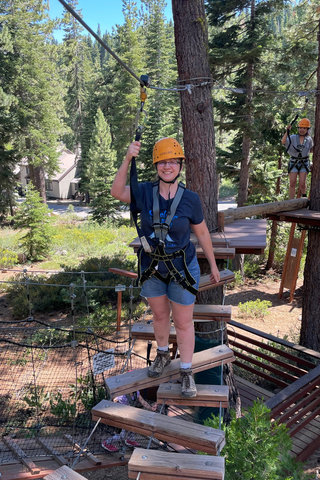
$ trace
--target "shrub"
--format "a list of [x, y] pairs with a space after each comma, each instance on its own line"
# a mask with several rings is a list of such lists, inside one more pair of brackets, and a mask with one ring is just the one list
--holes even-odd
[[50, 247], [51, 239], [49, 224], [49, 209], [46, 204], [43, 203], [39, 193], [32, 184], [29, 183], [25, 201], [18, 210], [14, 218], [14, 224], [16, 228], [27, 228], [27, 233], [22, 238], [22, 243], [21, 244], [24, 248], [28, 259], [33, 260], [42, 260], [48, 252]]
[[18, 255], [14, 252], [7, 249], [0, 248], [0, 268], [10, 268], [14, 266], [14, 265], [18, 263]]
[[257, 299], [258, 300], [253, 301], [249, 301], [244, 303], [240, 302], [239, 303], [238, 308], [239, 306], [239, 316], [243, 317], [258, 318], [262, 319], [267, 315], [269, 314], [268, 308], [272, 306], [272, 304], [270, 301]]
[[[302, 465], [298, 463], [290, 457], [291, 442], [286, 425], [280, 425], [270, 420], [270, 410], [265, 406], [261, 400], [257, 400], [243, 417], [237, 419], [233, 410], [231, 413], [231, 422], [227, 425], [222, 426], [226, 436], [226, 444], [222, 452], [225, 456], [226, 462], [225, 480], [307, 480], [308, 477], [303, 474]], [[205, 421], [205, 425], [215, 428], [219, 428], [219, 418], [212, 415], [213, 416]]]

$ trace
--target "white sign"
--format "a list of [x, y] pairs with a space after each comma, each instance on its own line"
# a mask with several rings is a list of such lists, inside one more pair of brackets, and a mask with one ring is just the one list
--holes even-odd
[[297, 253], [297, 249], [296, 248], [292, 248], [291, 251], [291, 255], [292, 257], [296, 257]]
[[102, 373], [106, 370], [110, 369], [115, 367], [115, 359], [113, 353], [114, 353], [114, 349], [112, 348], [110, 349], [109, 349], [104, 352], [100, 352], [94, 355], [93, 358], [93, 370], [95, 375]]

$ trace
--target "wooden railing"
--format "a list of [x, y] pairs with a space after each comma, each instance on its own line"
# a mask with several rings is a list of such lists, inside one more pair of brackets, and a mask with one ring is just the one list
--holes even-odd
[[320, 362], [320, 353], [311, 350], [242, 324], [232, 320], [228, 324], [228, 333], [229, 345], [234, 351], [236, 358], [234, 365], [240, 369], [238, 375], [243, 376], [248, 371], [254, 378], [255, 382], [272, 391], [276, 388], [284, 388], [306, 374]]

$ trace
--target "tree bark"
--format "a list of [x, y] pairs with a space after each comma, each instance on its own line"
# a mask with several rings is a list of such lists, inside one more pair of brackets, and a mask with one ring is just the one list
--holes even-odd
[[[180, 100], [185, 154], [186, 158], [186, 179], [187, 187], [198, 193], [201, 198], [204, 214], [209, 230], [217, 228], [217, 196], [218, 186], [216, 170], [216, 162], [211, 84], [211, 76], [207, 54], [208, 50], [208, 37], [205, 10], [203, 0], [173, 0], [172, 5], [174, 24], [176, 52], [180, 85], [191, 85], [191, 89], [181, 92]], [[202, 83], [206, 84], [202, 86], [194, 86]]]
[[[208, 35], [205, 11], [204, 0], [172, 0], [176, 53], [180, 86], [189, 85], [188, 89], [181, 92], [180, 100], [185, 154], [186, 158], [186, 177], [187, 187], [198, 193], [201, 199], [205, 219], [210, 232], [217, 228], [218, 180], [216, 170], [216, 161], [213, 110], [211, 90], [212, 79], [208, 59]], [[201, 331], [208, 343], [212, 342], [221, 343], [221, 332], [211, 333], [218, 329], [214, 321], [206, 323], [198, 323], [194, 326], [196, 331]], [[199, 293], [196, 300], [200, 303], [222, 303], [223, 295], [222, 287]], [[229, 398], [234, 399], [239, 398], [232, 373], [232, 371], [224, 369], [224, 381], [232, 390]], [[199, 261], [201, 273], [207, 273], [208, 265], [206, 261]], [[233, 405], [229, 405], [236, 407], [236, 401]]]
[[[242, 155], [241, 161], [237, 204], [239, 207], [243, 206], [247, 202], [248, 196], [250, 161], [251, 135], [251, 130], [253, 121], [252, 114], [253, 85], [254, 66], [254, 62], [248, 62], [247, 67], [246, 97], [245, 100], [246, 122], [246, 129], [243, 134]], [[255, 19], [255, 0], [251, 0], [250, 29], [253, 31], [255, 27], [254, 25]]]
[[46, 203], [46, 195], [45, 178], [45, 174], [44, 169], [41, 165], [36, 167], [31, 164], [29, 164], [29, 175], [32, 182], [36, 189], [38, 190], [41, 197], [43, 201], [43, 203]]
[[[309, 230], [308, 237], [308, 245], [307, 254], [304, 272], [304, 291], [302, 313], [302, 320], [300, 336], [300, 341], [301, 345], [318, 351], [320, 348], [320, 250], [320, 231], [313, 230]], [[316, 103], [313, 163], [310, 194], [310, 210], [320, 211], [320, 92], [320, 23], [319, 21], [318, 32], [318, 57], [317, 76]]]

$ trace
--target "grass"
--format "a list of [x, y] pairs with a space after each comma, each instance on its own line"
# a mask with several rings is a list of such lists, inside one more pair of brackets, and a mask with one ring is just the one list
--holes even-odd
[[[74, 214], [67, 213], [52, 219], [53, 242], [49, 254], [45, 260], [39, 263], [40, 268], [46, 270], [51, 270], [76, 267], [82, 261], [87, 258], [120, 255], [125, 258], [132, 260], [136, 258], [132, 248], [127, 245], [137, 236], [135, 228], [123, 225], [119, 226], [107, 224], [100, 226], [89, 221], [76, 220]], [[22, 253], [19, 243], [23, 233], [22, 230], [16, 230], [6, 227], [0, 230], [0, 248], [8, 250], [14, 253]]]

